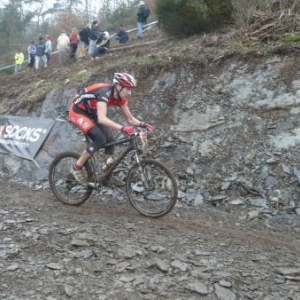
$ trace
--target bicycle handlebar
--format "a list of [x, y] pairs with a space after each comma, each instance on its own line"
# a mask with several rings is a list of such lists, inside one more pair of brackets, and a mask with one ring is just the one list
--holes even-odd
[[129, 137], [132, 136], [139, 136], [141, 132], [150, 133], [151, 135], [152, 132], [147, 128], [138, 128], [134, 134], [130, 135], [128, 135]]

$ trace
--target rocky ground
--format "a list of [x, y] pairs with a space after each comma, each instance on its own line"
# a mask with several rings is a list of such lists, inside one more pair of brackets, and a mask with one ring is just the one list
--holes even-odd
[[229, 212], [208, 204], [191, 209], [178, 204], [172, 213], [161, 219], [154, 220], [143, 217], [136, 212], [125, 199], [116, 200], [112, 197], [93, 197], [81, 207], [72, 207], [64, 205], [56, 200], [51, 193], [32, 190], [19, 185], [2, 181], [0, 200], [0, 299], [179, 299], [287, 299], [300, 299], [300, 272], [299, 245], [300, 220], [293, 215], [278, 215], [276, 221], [266, 213], [253, 220], [240, 218], [242, 208]]
[[139, 77], [139, 87], [134, 91], [133, 110], [154, 121], [158, 129], [150, 142], [152, 154], [164, 161], [174, 170], [180, 184], [178, 204], [170, 214], [154, 221], [141, 216], [129, 205], [122, 190], [106, 189], [79, 207], [66, 206], [56, 200], [49, 190], [45, 175], [53, 154], [61, 150], [62, 141], [73, 140], [69, 130], [54, 129], [37, 161], [44, 164], [43, 172], [36, 170], [32, 162], [0, 157], [0, 299], [176, 299], [231, 299], [300, 300], [300, 269], [299, 248], [300, 220], [299, 185], [300, 179], [298, 147], [300, 143], [299, 105], [300, 101], [299, 62], [296, 44], [281, 44], [282, 31], [297, 33], [300, 27], [299, 18], [258, 16], [258, 23], [245, 32], [232, 31], [221, 35], [206, 35], [177, 41], [155, 34], [159, 41], [148, 44], [132, 42], [132, 48], [112, 51], [99, 61], [81, 60], [74, 64], [61, 66], [53, 65], [48, 70], [1, 77], [0, 101], [0, 114], [11, 114], [52, 118], [65, 115], [65, 101], [76, 86], [91, 83], [118, 70], [133, 71]]

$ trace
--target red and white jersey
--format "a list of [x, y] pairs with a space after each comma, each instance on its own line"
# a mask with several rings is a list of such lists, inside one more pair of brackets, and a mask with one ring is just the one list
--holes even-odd
[[128, 105], [128, 101], [123, 99], [114, 99], [113, 92], [114, 86], [110, 84], [106, 83], [97, 83], [99, 84], [94, 84], [85, 88], [78, 94], [76, 94], [73, 103], [81, 109], [90, 113], [95, 113], [96, 115], [97, 109], [97, 102], [103, 102], [107, 103], [107, 106], [118, 106], [120, 107]]

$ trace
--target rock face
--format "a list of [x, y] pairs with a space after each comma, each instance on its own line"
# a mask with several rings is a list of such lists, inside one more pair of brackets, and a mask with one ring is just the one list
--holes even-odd
[[[299, 105], [300, 101], [300, 82], [296, 75], [290, 74], [288, 78], [284, 77], [286, 70], [291, 64], [291, 58], [287, 56], [275, 56], [251, 62], [231, 59], [203, 74], [198, 70], [186, 66], [156, 75], [153, 82], [147, 81], [148, 91], [146, 98], [137, 100], [133, 94], [132, 109], [139, 117], [156, 124], [157, 130], [150, 142], [153, 148], [152, 154], [164, 161], [175, 170], [180, 182], [180, 200], [189, 205], [198, 205], [205, 201], [212, 201], [216, 204], [222, 202], [243, 199], [261, 210], [273, 207], [288, 207], [295, 210], [298, 206], [300, 173], [298, 147], [300, 143]], [[81, 136], [66, 120], [66, 105], [74, 91], [61, 88], [52, 91], [46, 97], [41, 107], [30, 115], [44, 118], [61, 119], [57, 121], [51, 133], [36, 158], [39, 169], [31, 162], [8, 156], [0, 156], [1, 176], [21, 182], [33, 182], [40, 185], [46, 184], [49, 164], [55, 155], [65, 150], [81, 151], [84, 147]], [[110, 112], [116, 120], [123, 122], [118, 111], [112, 109]], [[20, 115], [26, 113], [19, 110]]]

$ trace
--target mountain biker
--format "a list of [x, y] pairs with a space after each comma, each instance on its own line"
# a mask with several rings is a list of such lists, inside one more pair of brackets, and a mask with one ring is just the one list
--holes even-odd
[[[128, 135], [133, 135], [135, 132], [135, 127], [147, 128], [151, 132], [155, 131], [155, 126], [143, 122], [134, 117], [131, 112], [128, 105], [131, 95], [131, 90], [136, 87], [136, 80], [132, 75], [125, 73], [114, 73], [113, 84], [107, 83], [97, 83], [87, 87], [78, 92], [71, 103], [69, 111], [69, 121], [73, 124], [93, 141], [83, 152], [75, 164], [71, 168], [70, 172], [79, 184], [86, 186], [87, 184], [83, 170], [83, 166], [88, 159], [94, 153], [105, 146], [105, 144], [115, 140], [110, 129], [118, 131]], [[107, 117], [107, 106], [117, 106], [120, 108], [124, 118], [129, 125], [123, 125], [119, 124]], [[114, 152], [114, 147], [105, 147], [104, 164], [107, 166]], [[123, 185], [119, 181], [112, 177], [115, 185]]]

